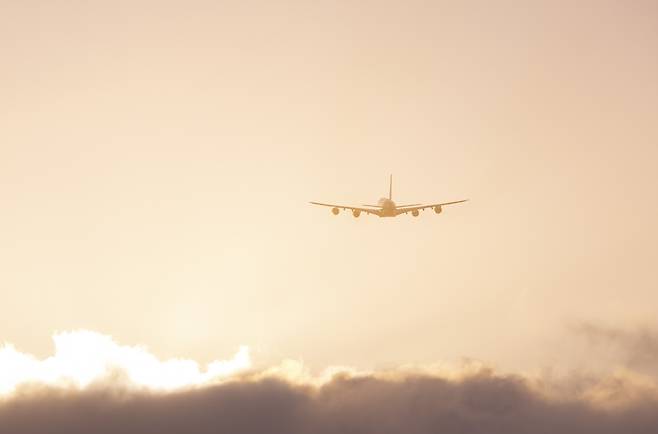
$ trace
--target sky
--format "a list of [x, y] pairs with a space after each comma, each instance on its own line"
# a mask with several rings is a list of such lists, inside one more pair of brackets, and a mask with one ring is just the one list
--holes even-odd
[[[98, 331], [128, 345], [145, 345], [161, 358], [184, 357], [206, 363], [231, 356], [248, 344], [255, 366], [266, 367], [287, 358], [302, 360], [314, 373], [337, 364], [366, 370], [467, 359], [482, 360], [505, 372], [583, 368], [607, 364], [607, 354], [593, 359], [589, 329], [614, 331], [599, 334], [613, 337], [655, 328], [658, 193], [658, 7], [655, 1], [498, 2], [396, 1], [97, 1], [0, 2], [0, 340], [41, 359], [53, 354], [52, 333], [82, 329]], [[341, 213], [338, 217], [308, 201], [360, 205], [386, 195], [390, 173], [394, 175], [393, 199], [401, 203], [471, 200], [435, 213], [387, 219]], [[596, 350], [608, 354], [611, 345], [603, 343]]]

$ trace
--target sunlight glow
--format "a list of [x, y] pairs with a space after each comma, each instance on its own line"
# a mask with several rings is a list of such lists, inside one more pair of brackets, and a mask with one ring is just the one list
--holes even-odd
[[38, 359], [32, 355], [19, 352], [10, 343], [0, 347], [0, 395], [11, 394], [19, 385], [30, 384], [40, 384], [71, 387], [81, 389], [96, 383], [101, 383], [110, 379], [115, 382], [119, 379], [122, 385], [168, 391], [215, 382], [251, 367], [251, 360], [248, 347], [242, 346], [232, 359], [223, 361], [213, 361], [202, 371], [196, 361], [187, 359], [178, 359], [160, 360], [143, 347], [118, 345], [110, 336], [86, 330], [58, 333], [53, 336], [56, 354], [43, 360]]

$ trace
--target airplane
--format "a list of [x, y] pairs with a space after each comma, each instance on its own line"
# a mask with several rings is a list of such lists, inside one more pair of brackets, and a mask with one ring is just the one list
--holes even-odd
[[429, 208], [433, 208], [435, 213], [439, 214], [443, 211], [443, 206], [466, 202], [469, 199], [448, 202], [424, 205], [420, 204], [397, 205], [392, 199], [392, 190], [393, 178], [390, 174], [389, 185], [389, 194], [388, 198], [380, 198], [377, 205], [363, 205], [360, 207], [354, 207], [350, 206], [329, 204], [316, 202], [310, 202], [311, 204], [321, 206], [332, 207], [331, 211], [334, 215], [338, 215], [341, 210], [351, 210], [354, 217], [357, 218], [363, 213], [375, 215], [381, 217], [395, 217], [399, 215], [411, 213], [415, 217], [419, 216], [419, 211]]

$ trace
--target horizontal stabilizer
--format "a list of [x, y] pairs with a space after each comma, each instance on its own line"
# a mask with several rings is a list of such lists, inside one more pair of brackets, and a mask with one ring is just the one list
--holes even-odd
[[416, 206], [423, 205], [421, 204], [408, 204], [406, 205], [396, 205], [397, 208], [406, 207]]

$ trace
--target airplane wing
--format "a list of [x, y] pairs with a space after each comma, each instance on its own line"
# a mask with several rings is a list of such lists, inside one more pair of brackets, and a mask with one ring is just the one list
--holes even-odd
[[365, 208], [342, 205], [330, 204], [314, 202], [308, 202], [315, 205], [323, 206], [340, 209], [345, 210], [349, 210], [363, 212], [367, 214], [379, 215], [380, 210], [378, 209]]
[[442, 203], [432, 204], [417, 206], [397, 207], [396, 210], [397, 214], [401, 214], [416, 210], [422, 210], [428, 208], [440, 207], [448, 205], [456, 204], [461, 203], [468, 201], [468, 199], [462, 200]]

